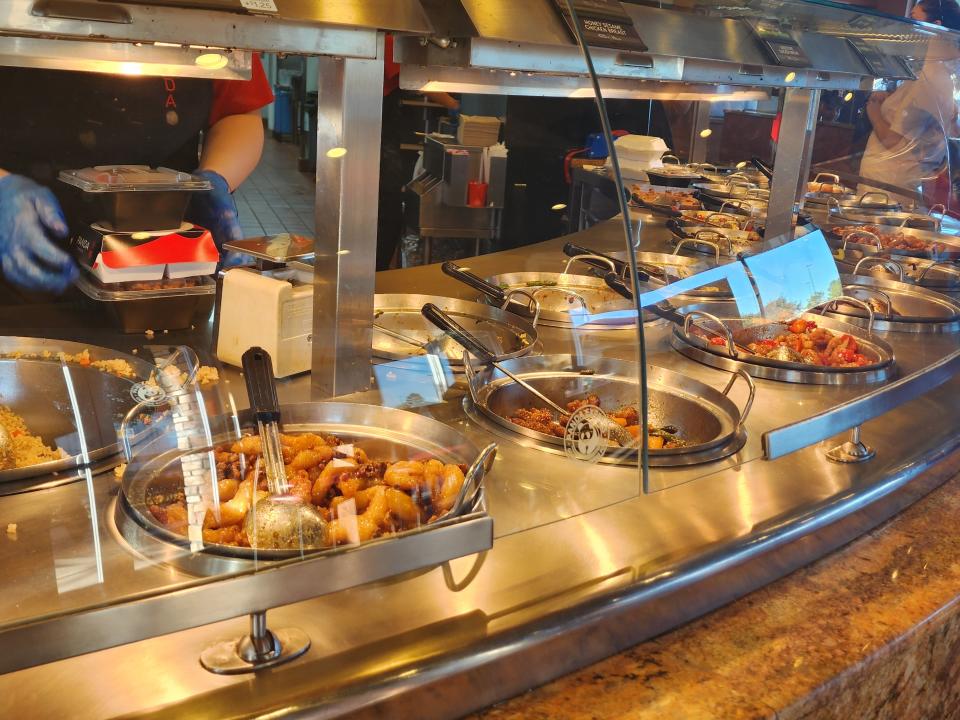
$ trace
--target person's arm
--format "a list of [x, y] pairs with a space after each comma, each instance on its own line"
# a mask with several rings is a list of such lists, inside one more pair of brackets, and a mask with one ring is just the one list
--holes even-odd
[[868, 99], [866, 107], [866, 111], [868, 118], [872, 124], [873, 130], [880, 142], [888, 149], [893, 149], [905, 140], [904, 136], [892, 129], [891, 124], [884, 119], [881, 110], [883, 102], [889, 96], [885, 93], [873, 93]]
[[260, 110], [255, 110], [248, 113], [236, 115], [229, 115], [218, 120], [206, 133], [200, 160], [199, 170], [211, 170], [222, 176], [227, 182], [231, 191], [243, 183], [256, 167], [261, 157], [264, 140], [262, 118]]
[[460, 107], [460, 101], [448, 93], [444, 92], [425, 92], [424, 94], [430, 101], [438, 104], [449, 110], [459, 111]]

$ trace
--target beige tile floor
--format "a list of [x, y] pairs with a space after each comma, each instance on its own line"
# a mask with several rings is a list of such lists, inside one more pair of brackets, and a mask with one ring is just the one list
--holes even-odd
[[315, 184], [312, 177], [298, 170], [298, 149], [294, 144], [277, 142], [268, 135], [265, 141], [264, 151], [260, 163], [248, 179], [234, 194], [238, 209], [241, 228], [245, 237], [276, 234], [286, 232], [308, 235], [314, 235], [314, 204]]

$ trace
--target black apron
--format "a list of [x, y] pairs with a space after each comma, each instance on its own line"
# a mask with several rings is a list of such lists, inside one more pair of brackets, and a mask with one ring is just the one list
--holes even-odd
[[[188, 172], [197, 168], [200, 135], [207, 127], [213, 96], [213, 86], [210, 80], [177, 78], [133, 77], [88, 73], [0, 67], [0, 168], [29, 177], [55, 192], [74, 233], [86, 211], [81, 193], [56, 179], [60, 171], [99, 165], [132, 164], [167, 167]], [[22, 291], [0, 278], [0, 307], [25, 302], [38, 302], [45, 295]], [[0, 312], [0, 329], [10, 324]]]
[[198, 79], [125, 76], [0, 67], [0, 91], [3, 107], [0, 113], [0, 168], [27, 176], [52, 189], [62, 202], [68, 221], [76, 198], [56, 179], [60, 170], [112, 164], [140, 164], [192, 171], [198, 166], [199, 135], [207, 126], [213, 96], [212, 81]]

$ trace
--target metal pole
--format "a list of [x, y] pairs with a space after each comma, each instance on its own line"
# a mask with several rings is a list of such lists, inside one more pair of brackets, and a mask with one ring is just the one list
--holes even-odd
[[807, 179], [803, 169], [805, 164], [804, 150], [808, 136], [812, 136], [816, 120], [816, 100], [818, 93], [809, 89], [787, 88], [785, 92], [771, 188], [766, 234], [770, 238], [785, 234], [791, 230], [794, 205], [801, 181]]
[[702, 163], [706, 161], [707, 147], [708, 142], [707, 138], [701, 135], [702, 132], [709, 129], [710, 115], [710, 103], [705, 101], [699, 101], [694, 103], [692, 110], [694, 115], [693, 120], [689, 148], [690, 148], [688, 161], [692, 163]]
[[319, 58], [319, 76], [315, 221], [316, 227], [316, 254], [313, 298], [312, 399], [324, 399], [364, 390], [370, 387], [372, 328], [374, 301], [382, 102], [384, 38], [381, 33], [378, 43], [378, 60]]

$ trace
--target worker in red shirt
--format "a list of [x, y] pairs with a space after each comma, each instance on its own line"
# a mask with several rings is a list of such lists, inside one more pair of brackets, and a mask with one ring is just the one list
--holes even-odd
[[211, 231], [218, 246], [241, 237], [233, 191], [247, 178], [260, 160], [263, 144], [263, 128], [260, 110], [274, 99], [258, 56], [254, 56], [252, 78], [248, 81], [214, 81], [188, 78], [132, 77], [76, 72], [0, 67], [0, 83], [4, 96], [0, 119], [0, 265], [4, 278], [25, 289], [60, 293], [72, 284], [79, 270], [62, 245], [70, 232], [71, 204], [75, 200], [56, 179], [61, 170], [113, 164], [160, 166], [193, 173], [212, 182], [212, 191], [194, 194], [185, 218]]

